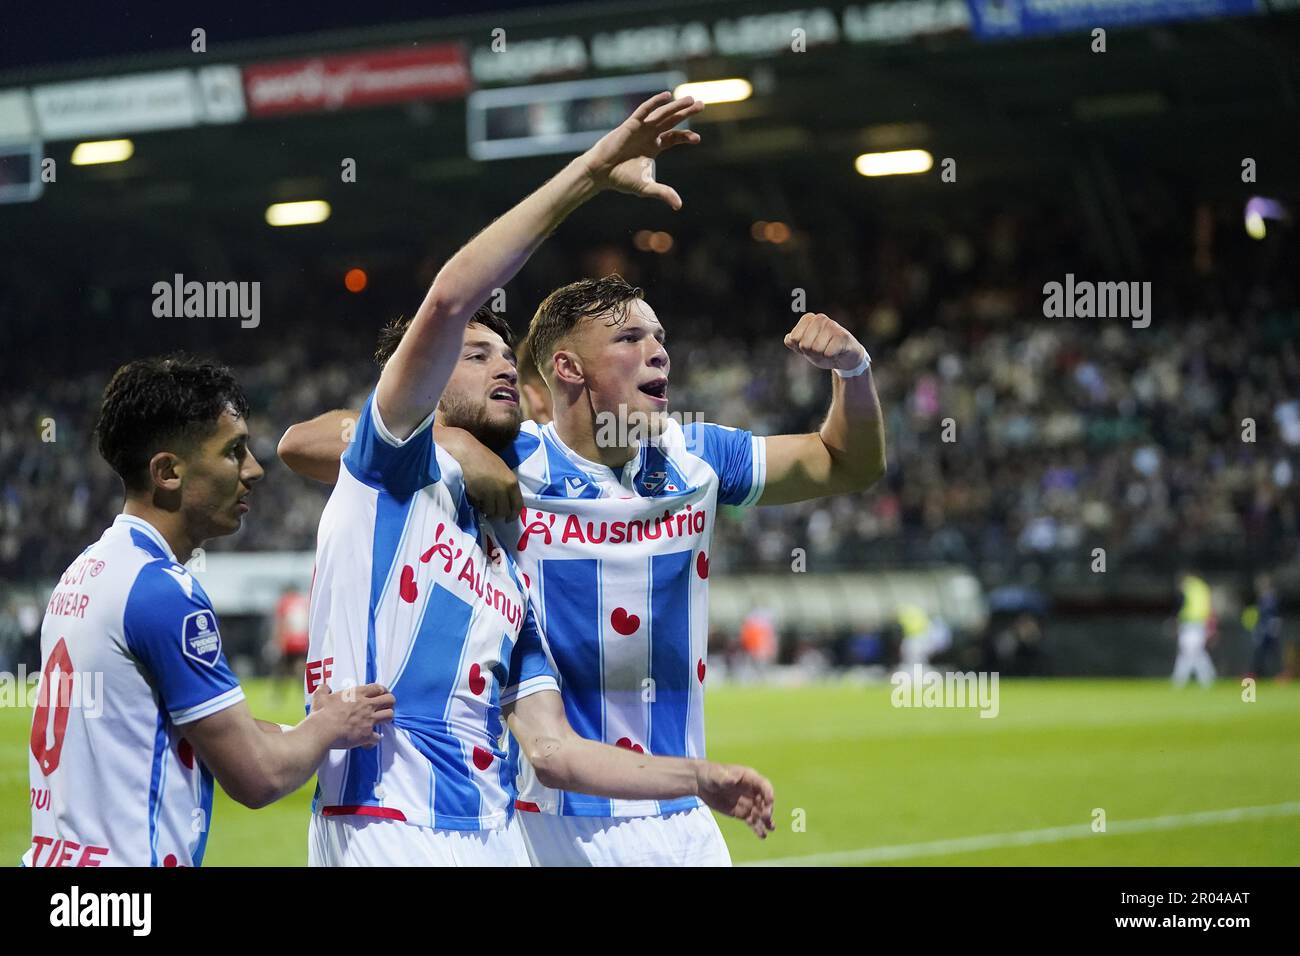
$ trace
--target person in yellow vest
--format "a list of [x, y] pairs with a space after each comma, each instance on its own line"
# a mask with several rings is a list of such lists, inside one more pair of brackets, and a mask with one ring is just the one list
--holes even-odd
[[930, 669], [930, 658], [946, 649], [951, 643], [951, 631], [943, 620], [937, 617], [931, 618], [920, 606], [904, 604], [898, 607], [896, 613], [902, 636], [900, 651], [900, 670], [910, 671], [919, 666], [924, 673]]
[[1215, 669], [1207, 648], [1214, 617], [1210, 587], [1203, 579], [1190, 572], [1184, 572], [1180, 577], [1179, 585], [1181, 601], [1178, 617], [1178, 651], [1172, 677], [1175, 687], [1184, 687], [1193, 674], [1204, 688], [1210, 686], [1215, 677]]

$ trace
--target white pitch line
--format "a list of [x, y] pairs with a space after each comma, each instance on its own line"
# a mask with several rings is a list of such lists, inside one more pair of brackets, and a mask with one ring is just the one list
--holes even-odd
[[1094, 833], [1088, 823], [1032, 830], [981, 835], [919, 843], [875, 847], [780, 858], [742, 864], [753, 866], [805, 866], [865, 864], [1020, 846], [1054, 843], [1086, 838], [1167, 830], [1281, 816], [1300, 815], [1300, 800], [1273, 805], [1230, 808], [1131, 820], [1108, 821], [1106, 833]]

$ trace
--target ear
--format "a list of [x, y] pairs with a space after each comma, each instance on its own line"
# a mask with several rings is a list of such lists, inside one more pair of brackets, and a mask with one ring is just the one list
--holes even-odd
[[174, 452], [158, 452], [150, 459], [149, 466], [150, 480], [152, 487], [163, 491], [174, 492], [180, 489], [185, 468], [184, 464]]
[[569, 385], [585, 385], [585, 375], [580, 358], [573, 352], [565, 350], [557, 350], [553, 356], [553, 373], [557, 382]]

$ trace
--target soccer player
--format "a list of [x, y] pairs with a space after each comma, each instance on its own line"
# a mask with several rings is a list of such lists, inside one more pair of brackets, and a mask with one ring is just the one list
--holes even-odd
[[[552, 424], [525, 423], [513, 443], [496, 446], [517, 476], [527, 508], [501, 528], [498, 539], [519, 563], [549, 639], [567, 714], [579, 735], [641, 753], [700, 759], [704, 752], [702, 700], [706, 674], [708, 549], [718, 504], [779, 504], [867, 488], [884, 473], [884, 435], [866, 349], [826, 314], [805, 314], [785, 338], [785, 345], [833, 374], [833, 400], [820, 432], [765, 438], [703, 422], [683, 428], [666, 416], [670, 365], [662, 325], [640, 292], [616, 276], [571, 283], [551, 293], [538, 309], [528, 335], [529, 347], [554, 401]], [[533, 860], [545, 864], [727, 864], [730, 856], [715, 822], [697, 799], [613, 800], [555, 787], [526, 769], [519, 805]], [[654, 181], [652, 164], [628, 165], [617, 144], [641, 134], [645, 110], [671, 108], [671, 94], [660, 94], [559, 175], [579, 178], [578, 199], [592, 191], [585, 179], [682, 206], [678, 193]], [[289, 430], [279, 449], [289, 466], [319, 478], [339, 472], [339, 420], [353, 413], [335, 412]], [[515, 208], [535, 211], [530, 231], [510, 238], [515, 245], [533, 249], [578, 205], [550, 192], [547, 185]], [[678, 142], [699, 142], [697, 133], [674, 131], [656, 138], [647, 158]]]
[[119, 368], [106, 388], [97, 430], [100, 451], [124, 482], [124, 509], [98, 541], [86, 548], [63, 574], [50, 599], [41, 632], [42, 676], [30, 740], [32, 843], [22, 859], [25, 866], [198, 866], [202, 861], [211, 824], [214, 776], [232, 798], [249, 807], [260, 808], [302, 787], [331, 748], [373, 747], [379, 738], [374, 727], [392, 718], [393, 696], [377, 684], [332, 694], [323, 686], [314, 697], [311, 715], [292, 729], [254, 719], [222, 651], [219, 623], [202, 585], [181, 562], [207, 539], [239, 530], [251, 490], [264, 473], [248, 448], [247, 400], [228, 370], [188, 359], [143, 359]]
[[[529, 859], [515, 815], [515, 760], [501, 748], [506, 724], [543, 785], [601, 797], [647, 803], [689, 799], [742, 819], [761, 837], [771, 830], [771, 784], [750, 768], [717, 765], [685, 752], [661, 756], [608, 745], [570, 728], [544, 639], [514, 560], [497, 542], [467, 497], [462, 466], [436, 442], [433, 423], [465, 429], [490, 448], [515, 440], [521, 415], [509, 328], [480, 304], [517, 272], [537, 245], [571, 209], [618, 178], [588, 168], [589, 157], [582, 157], [474, 238], [444, 266], [403, 334], [359, 415], [320, 524], [311, 609], [308, 674], [389, 683], [398, 699], [393, 722], [374, 751], [331, 753], [321, 768], [310, 832], [309, 862], [314, 865], [528, 865]], [[601, 161], [644, 187], [642, 158], [666, 140], [687, 141], [671, 128], [695, 107], [692, 100], [653, 99], [637, 109], [635, 128], [622, 127], [602, 140]]]
[[[526, 339], [517, 352], [519, 384], [523, 406], [523, 417], [540, 425], [545, 425], [552, 420], [552, 407], [550, 391], [532, 358], [530, 343]], [[515, 507], [511, 513], [516, 513], [519, 509]]]

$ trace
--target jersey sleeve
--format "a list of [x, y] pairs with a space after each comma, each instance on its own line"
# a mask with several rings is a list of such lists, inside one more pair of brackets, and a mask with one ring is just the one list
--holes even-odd
[[532, 602], [529, 600], [522, 629], [514, 646], [508, 671], [507, 686], [502, 689], [499, 703], [503, 706], [538, 692], [548, 690], [559, 691], [554, 667], [538, 623]]
[[719, 478], [719, 503], [746, 507], [755, 504], [763, 492], [765, 481], [765, 439], [748, 431], [704, 422], [693, 422], [683, 428], [688, 450], [705, 460]]
[[161, 700], [161, 705], [175, 725], [187, 724], [225, 709], [244, 699], [244, 693], [223, 653], [218, 621], [207, 596], [183, 567], [168, 561], [153, 561], [142, 569], [128, 597], [124, 612], [123, 629], [127, 646], [146, 671]]
[[382, 421], [376, 402], [376, 393], [372, 392], [364, 405], [353, 436], [342, 458], [344, 464], [354, 476], [373, 487], [378, 487], [398, 496], [408, 496], [441, 479], [433, 437], [434, 412], [405, 440], [396, 439]]

